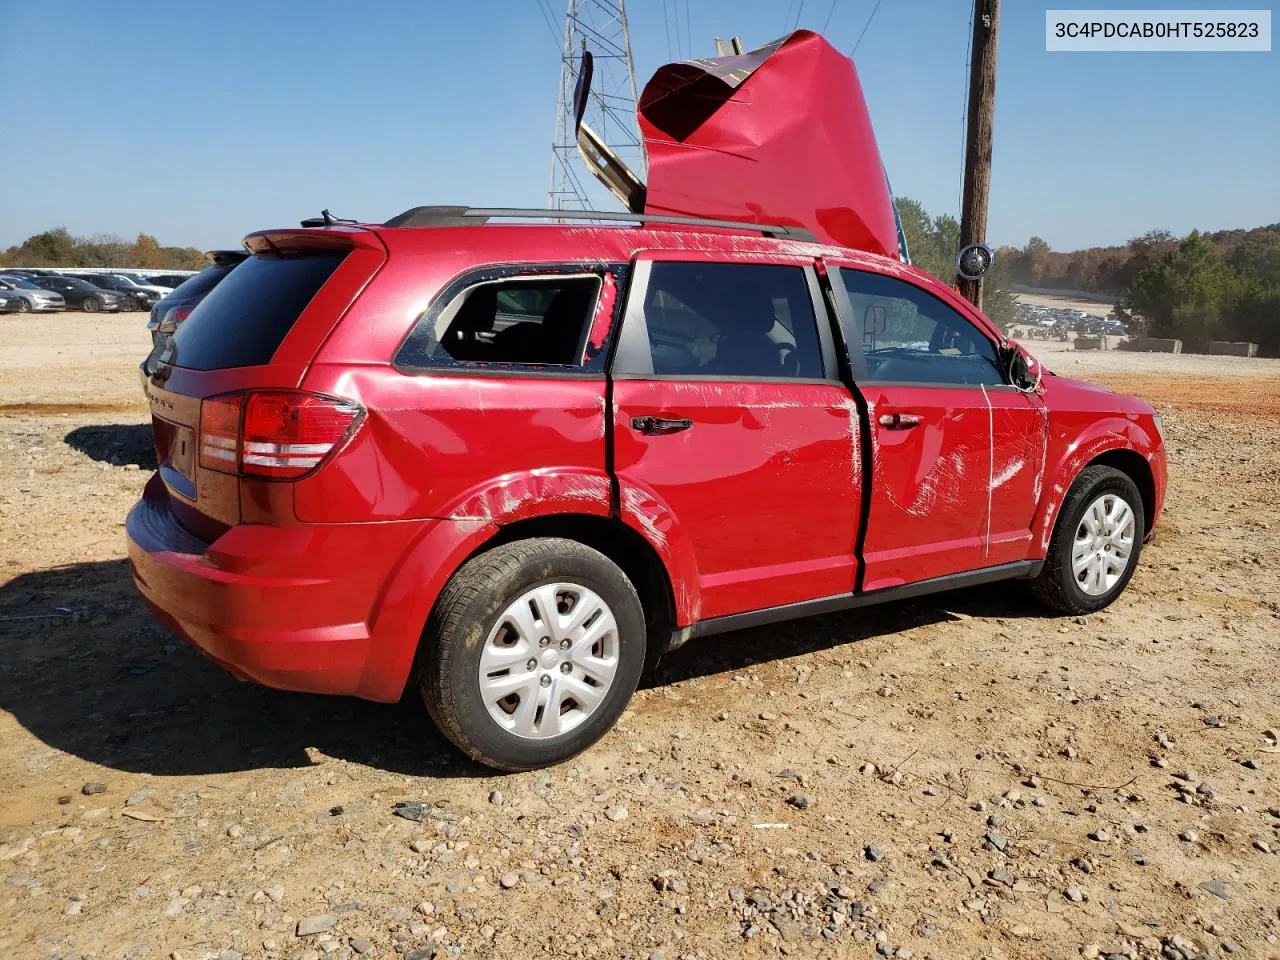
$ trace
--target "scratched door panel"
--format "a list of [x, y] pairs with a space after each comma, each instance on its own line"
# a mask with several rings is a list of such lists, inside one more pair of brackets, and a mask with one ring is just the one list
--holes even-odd
[[[804, 383], [695, 382], [619, 379], [614, 382], [615, 469], [624, 510], [636, 509], [639, 524], [657, 507], [681, 527], [680, 536], [692, 545], [701, 597], [701, 619], [852, 592], [855, 582], [854, 546], [858, 529], [861, 461], [856, 410], [848, 390], [838, 384]], [[635, 429], [634, 422], [643, 418], [690, 419], [691, 426], [676, 433], [650, 435]]]
[[994, 565], [1028, 559], [1032, 552], [1030, 528], [1042, 490], [1048, 435], [1047, 413], [1040, 397], [1028, 395], [1012, 389], [988, 389], [992, 410], [993, 440], [990, 531], [985, 565]]
[[[869, 406], [872, 443], [872, 492], [863, 557], [865, 564], [864, 590], [873, 590], [932, 578], [985, 566], [983, 544], [986, 528], [991, 431], [988, 411], [981, 388], [967, 387], [871, 384], [862, 387]], [[898, 414], [920, 419], [907, 426], [881, 422]]]

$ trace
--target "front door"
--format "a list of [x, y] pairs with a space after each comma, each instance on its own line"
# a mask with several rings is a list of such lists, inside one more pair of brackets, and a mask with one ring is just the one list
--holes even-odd
[[613, 465], [625, 514], [633, 506], [643, 525], [645, 511], [659, 509], [671, 519], [692, 551], [700, 597], [699, 620], [853, 592], [856, 579], [855, 547], [859, 523], [861, 458], [857, 413], [850, 392], [837, 376], [831, 333], [820, 298], [811, 260], [762, 264], [691, 253], [637, 261], [613, 372]]
[[873, 467], [872, 490], [863, 554], [865, 565], [863, 589], [872, 590], [925, 580], [1026, 558], [1026, 537], [1034, 507], [1030, 483], [1041, 474], [1044, 451], [1033, 430], [1039, 424], [1038, 401], [1025, 397], [1004, 382], [992, 336], [939, 297], [903, 279], [843, 266], [832, 271], [834, 285], [849, 298], [842, 310], [853, 375], [869, 407]]

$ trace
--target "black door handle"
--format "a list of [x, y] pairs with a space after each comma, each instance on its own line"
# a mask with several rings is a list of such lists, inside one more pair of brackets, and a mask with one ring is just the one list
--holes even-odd
[[631, 425], [634, 429], [647, 435], [663, 435], [676, 433], [690, 428], [694, 425], [692, 419], [665, 418], [644, 416], [632, 418]]

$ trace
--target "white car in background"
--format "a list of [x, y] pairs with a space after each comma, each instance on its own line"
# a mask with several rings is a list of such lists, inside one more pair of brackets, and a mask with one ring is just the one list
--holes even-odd
[[159, 298], [163, 298], [173, 291], [172, 287], [158, 285], [147, 283], [144, 278], [130, 274], [118, 273], [112, 272], [110, 275], [117, 278], [133, 287], [156, 294]]

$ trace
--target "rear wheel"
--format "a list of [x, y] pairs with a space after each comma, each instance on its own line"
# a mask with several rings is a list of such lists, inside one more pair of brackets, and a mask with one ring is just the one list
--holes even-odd
[[89, 296], [82, 301], [81, 309], [85, 312], [93, 313], [99, 311], [101, 307], [99, 300], [95, 297]]
[[643, 610], [633, 585], [615, 564], [599, 552], [574, 541], [544, 537], [502, 545], [468, 562], [456, 573], [442, 593], [427, 628], [418, 679], [425, 704], [443, 734], [476, 760], [502, 770], [529, 770], [561, 762], [589, 747], [613, 726], [634, 692], [644, 666], [646, 634]]
[[1033, 593], [1048, 606], [1067, 613], [1088, 613], [1107, 607], [1123, 590], [1133, 575], [1141, 550], [1144, 527], [1144, 508], [1138, 489], [1129, 476], [1113, 468], [1093, 465], [1083, 470], [1068, 492], [1055, 528], [1045, 563], [1038, 578], [1032, 582]]

